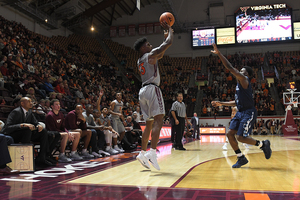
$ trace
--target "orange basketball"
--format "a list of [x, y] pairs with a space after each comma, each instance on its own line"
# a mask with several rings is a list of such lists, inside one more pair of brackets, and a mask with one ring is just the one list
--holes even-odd
[[166, 12], [161, 15], [159, 20], [161, 24], [163, 21], [164, 21], [171, 26], [174, 24], [175, 20], [175, 19], [172, 13], [168, 12]]

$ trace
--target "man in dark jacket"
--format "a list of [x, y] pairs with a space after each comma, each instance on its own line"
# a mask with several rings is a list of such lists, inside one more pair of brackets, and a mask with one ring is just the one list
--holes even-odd
[[194, 113], [194, 115], [191, 119], [191, 122], [193, 130], [193, 139], [197, 139], [200, 140], [200, 132], [199, 130], [200, 120], [197, 116], [197, 113]]
[[15, 143], [19, 143], [27, 144], [31, 142], [31, 141], [36, 142], [40, 142], [40, 151], [38, 156], [36, 159], [37, 164], [43, 164], [51, 166], [53, 165], [50, 158], [46, 156], [48, 148], [48, 134], [45, 128], [43, 130], [43, 126], [39, 124], [32, 112], [31, 109], [33, 105], [30, 98], [26, 97], [22, 97], [20, 101], [21, 106], [14, 109], [9, 115], [6, 123], [2, 131], [4, 134], [9, 135], [14, 139]]

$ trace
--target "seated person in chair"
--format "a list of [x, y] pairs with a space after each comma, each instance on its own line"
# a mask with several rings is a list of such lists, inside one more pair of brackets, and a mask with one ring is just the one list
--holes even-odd
[[39, 124], [32, 112], [31, 109], [33, 105], [30, 98], [26, 97], [22, 97], [20, 101], [21, 106], [14, 109], [8, 116], [6, 124], [1, 132], [12, 137], [16, 143], [20, 143], [27, 144], [31, 142], [31, 141], [36, 142], [40, 142], [40, 151], [38, 156], [36, 159], [36, 164], [42, 164], [50, 166], [55, 165], [50, 161], [52, 161], [49, 157], [45, 156], [47, 155], [48, 144], [50, 147], [52, 142], [48, 141], [48, 134], [46, 130]]
[[83, 137], [84, 139], [84, 146], [81, 152], [81, 156], [85, 158], [93, 158], [94, 156], [90, 154], [89, 153], [87, 150], [88, 147], [91, 139], [92, 133], [92, 131], [88, 129], [87, 128], [86, 124], [86, 120], [83, 115], [83, 108], [81, 104], [76, 104], [75, 106], [75, 110], [69, 112], [65, 118], [65, 125], [66, 129], [70, 132], [79, 132], [82, 139]]
[[[72, 160], [79, 161], [84, 159], [82, 157], [78, 155], [77, 151], [77, 147], [80, 139], [80, 132], [70, 132], [65, 129], [65, 119], [64, 115], [60, 110], [60, 103], [58, 99], [55, 99], [51, 100], [50, 105], [53, 111], [49, 111], [49, 112], [46, 117], [46, 127], [48, 131], [56, 131], [60, 133], [61, 137], [60, 149], [60, 153], [58, 161], [63, 163], [67, 162], [71, 162]], [[65, 149], [68, 141], [72, 142], [72, 147], [70, 157], [69, 159], [65, 154]]]

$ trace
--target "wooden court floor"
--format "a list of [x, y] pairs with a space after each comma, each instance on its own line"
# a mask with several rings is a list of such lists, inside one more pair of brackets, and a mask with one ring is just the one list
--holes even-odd
[[[147, 170], [140, 165], [138, 161], [133, 161], [102, 171], [70, 180], [63, 181], [64, 184], [80, 184], [105, 185], [147, 187], [182, 188], [229, 190], [264, 191], [300, 192], [300, 142], [298, 137], [294, 138], [287, 138], [279, 136], [255, 136], [260, 140], [269, 139], [271, 142], [271, 147], [273, 151], [272, 157], [268, 160], [266, 160], [262, 151], [257, 146], [250, 146], [248, 150], [242, 145], [239, 146], [250, 162], [241, 168], [237, 169], [230, 168], [236, 161], [236, 157], [228, 144], [228, 151], [222, 151], [222, 146], [226, 136], [202, 136], [201, 141], [193, 141], [185, 144], [186, 151], [177, 151], [171, 148], [171, 144], [163, 145], [159, 148], [158, 161], [162, 170], [158, 171], [153, 168], [151, 170]], [[102, 157], [96, 161], [104, 160]]]
[[228, 145], [228, 151], [223, 151], [222, 147], [225, 141], [225, 136], [215, 136], [201, 136], [201, 141], [192, 141], [185, 144], [186, 151], [175, 151], [169, 142], [159, 144], [158, 162], [162, 170], [158, 171], [153, 168], [146, 171], [135, 158], [138, 152], [128, 152], [103, 158], [69, 163], [60, 163], [53, 167], [37, 170], [33, 173], [23, 173], [18, 175], [0, 177], [0, 200], [13, 199], [51, 200], [55, 199], [96, 200], [199, 200], [295, 200], [300, 199], [300, 137], [289, 138], [278, 136], [256, 136], [260, 141], [269, 138], [273, 152], [271, 159], [266, 160], [262, 151], [253, 145], [247, 150], [243, 145], [239, 146], [250, 162], [241, 168], [232, 170], [231, 166], [236, 162], [236, 157]]

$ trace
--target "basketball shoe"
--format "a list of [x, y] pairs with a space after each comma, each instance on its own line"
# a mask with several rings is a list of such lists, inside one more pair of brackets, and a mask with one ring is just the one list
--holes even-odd
[[148, 162], [148, 158], [145, 157], [146, 152], [142, 150], [141, 150], [139, 154], [136, 158], [142, 165], [143, 166], [148, 169], [150, 169], [150, 166]]
[[160, 168], [158, 164], [157, 159], [156, 149], [154, 149], [150, 148], [150, 149], [145, 155], [145, 156], [149, 161], [155, 169], [160, 170]]
[[244, 165], [248, 163], [248, 162], [247, 158], [243, 155], [242, 156], [237, 158], [238, 159], [236, 163], [231, 167], [233, 168], [239, 168]]
[[263, 143], [262, 147], [259, 149], [262, 149], [265, 155], [265, 158], [268, 159], [271, 157], [272, 151], [270, 147], [270, 141], [269, 140], [266, 140], [262, 141]]

